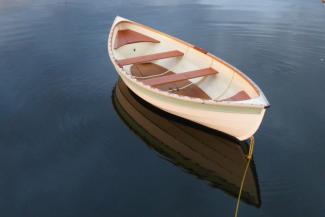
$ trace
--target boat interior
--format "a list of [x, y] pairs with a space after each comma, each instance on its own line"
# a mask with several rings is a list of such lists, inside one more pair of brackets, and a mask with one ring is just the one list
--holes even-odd
[[224, 101], [242, 101], [257, 98], [260, 94], [258, 88], [238, 70], [221, 60], [209, 54], [204, 50], [182, 41], [136, 23], [124, 21], [117, 24], [113, 30], [111, 43], [113, 55], [117, 65], [123, 69], [127, 74], [140, 81], [144, 84], [161, 90], [180, 95], [207, 100]]

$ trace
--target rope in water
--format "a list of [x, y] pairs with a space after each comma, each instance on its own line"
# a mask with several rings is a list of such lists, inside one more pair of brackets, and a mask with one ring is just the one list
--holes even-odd
[[255, 141], [254, 140], [254, 136], [250, 137], [249, 150], [249, 152], [247, 156], [248, 161], [247, 162], [246, 166], [241, 183], [239, 193], [237, 200], [237, 202], [234, 216], [237, 217], [240, 203], [241, 196], [243, 188], [245, 181], [246, 176], [249, 166], [250, 163], [253, 155], [254, 145]]

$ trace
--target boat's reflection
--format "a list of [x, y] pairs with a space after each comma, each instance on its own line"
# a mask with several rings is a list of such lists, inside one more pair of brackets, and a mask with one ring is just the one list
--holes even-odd
[[[119, 115], [126, 124], [151, 147], [177, 166], [184, 168], [185, 170], [201, 179], [209, 182], [211, 186], [218, 188], [231, 195], [237, 197], [245, 166], [247, 162], [245, 155], [247, 152], [247, 144], [235, 141], [217, 132], [176, 117], [160, 110], [150, 105], [138, 97], [120, 80], [117, 83], [113, 92], [113, 100], [114, 106]], [[261, 203], [257, 178], [255, 170], [254, 162], [252, 161], [246, 177], [245, 184], [242, 195], [242, 199], [249, 204], [259, 207]]]

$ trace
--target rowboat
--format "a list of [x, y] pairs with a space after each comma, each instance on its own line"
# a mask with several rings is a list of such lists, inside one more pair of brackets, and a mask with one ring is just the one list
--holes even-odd
[[263, 119], [266, 110], [270, 105], [259, 87], [243, 73], [231, 65], [209, 53], [203, 49], [166, 34], [146, 26], [118, 16], [113, 23], [108, 36], [108, 50], [109, 56], [118, 74], [128, 87], [137, 95], [146, 101], [164, 111], [210, 128], [226, 133], [240, 140], [248, 139], [257, 131]]
[[[162, 158], [172, 163], [183, 171], [187, 172], [201, 180], [208, 183], [212, 187], [218, 189], [236, 198], [238, 194], [243, 175], [247, 161], [246, 156], [248, 149], [248, 143], [238, 141], [226, 135], [209, 128], [200, 125], [181, 118], [176, 117], [157, 108], [146, 102], [136, 95], [119, 79], [113, 91], [112, 99], [115, 110], [126, 125], [153, 150], [159, 153]], [[258, 180], [253, 159], [248, 169], [242, 194], [242, 199], [248, 204], [258, 207], [261, 205], [261, 201]]]

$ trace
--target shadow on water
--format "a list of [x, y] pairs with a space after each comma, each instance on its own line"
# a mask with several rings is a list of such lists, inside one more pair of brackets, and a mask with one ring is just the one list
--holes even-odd
[[[119, 79], [114, 89], [112, 98], [115, 109], [121, 118], [130, 128], [134, 132], [151, 148], [158, 152], [165, 159], [189, 173], [199, 178], [208, 182], [212, 187], [220, 189], [236, 198], [238, 194], [245, 166], [247, 162], [246, 157], [248, 149], [248, 144], [244, 142], [239, 142], [220, 133], [174, 116], [167, 113], [154, 107], [138, 97]], [[242, 196], [243, 201], [257, 207], [261, 207], [261, 201], [258, 182], [254, 162], [252, 162], [246, 178]]]

